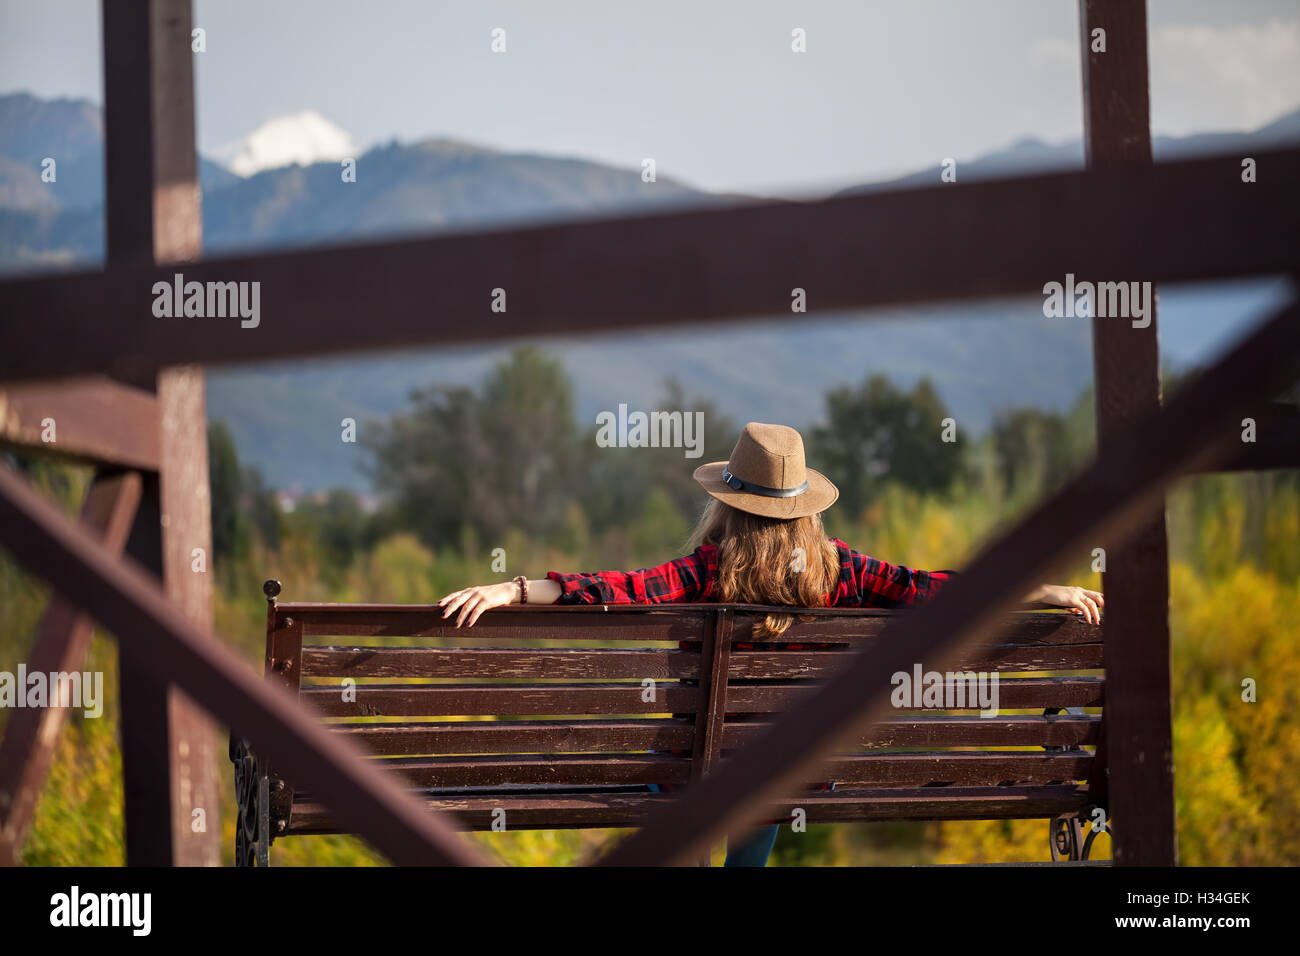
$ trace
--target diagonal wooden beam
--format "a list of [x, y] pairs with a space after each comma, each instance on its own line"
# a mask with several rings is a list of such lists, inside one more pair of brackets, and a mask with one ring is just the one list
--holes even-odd
[[[17, 708], [10, 715], [0, 747], [0, 865], [17, 865], [67, 714], [66, 707]], [[87, 533], [100, 541], [108, 554], [121, 555], [139, 503], [142, 483], [140, 475], [133, 472], [95, 475], [81, 510], [80, 520]], [[40, 623], [27, 665], [28, 673], [68, 673], [80, 671], [89, 648], [94, 621], [56, 596], [52, 598]]]
[[17, 562], [41, 577], [115, 635], [120, 646], [138, 666], [179, 687], [204, 708], [236, 728], [305, 789], [312, 789], [351, 828], [396, 863], [482, 865], [487, 861], [461, 837], [444, 817], [431, 814], [358, 749], [332, 733], [288, 693], [261, 680], [243, 661], [208, 630], [195, 624], [169, 602], [158, 583], [127, 558], [115, 558], [92, 536], [59, 513], [9, 467], [0, 468], [0, 540]]
[[99, 465], [157, 472], [160, 461], [160, 413], [156, 397], [148, 391], [98, 376], [79, 379], [0, 386], [0, 445], [41, 452]]
[[1291, 304], [1176, 395], [1163, 412], [1151, 413], [1113, 437], [1096, 461], [1017, 526], [986, 549], [930, 603], [888, 625], [882, 634], [819, 693], [790, 710], [770, 731], [743, 748], [603, 859], [605, 865], [651, 865], [685, 860], [715, 838], [761, 819], [770, 801], [787, 798], [833, 752], [851, 745], [854, 734], [887, 712], [892, 675], [921, 663], [926, 670], [946, 670], [964, 647], [995, 631], [999, 616], [1011, 610], [1023, 593], [1100, 536], [1117, 541], [1144, 521], [1177, 475], [1227, 456], [1240, 438], [1235, 423], [1243, 408], [1276, 395], [1300, 374], [1300, 307]]
[[[1280, 469], [1300, 469], [1300, 407], [1286, 402], [1274, 402], [1263, 405], [1244, 416], [1242, 420], [1252, 419], [1254, 428], [1254, 441], [1242, 441], [1231, 457], [1216, 467], [1216, 471], [1260, 471]], [[1247, 428], [1243, 426], [1241, 431], [1246, 432]]]
[[[605, 332], [789, 314], [793, 287], [807, 289], [811, 317], [841, 309], [980, 296], [1042, 293], [1043, 285], [1072, 273], [1081, 279], [1167, 282], [1291, 272], [1299, 261], [1300, 149], [1258, 153], [1259, 182], [1242, 187], [1238, 155], [1181, 161], [1146, 168], [1048, 174], [1005, 181], [945, 185], [804, 202], [776, 202], [291, 252], [209, 259], [174, 267], [121, 265], [102, 271], [0, 282], [0, 380], [104, 372], [132, 376], [162, 364], [227, 362], [566, 333]], [[177, 273], [189, 282], [259, 282], [258, 325], [243, 329], [241, 318], [154, 317], [155, 281], [171, 286]], [[492, 312], [493, 289], [506, 292], [506, 312]]]

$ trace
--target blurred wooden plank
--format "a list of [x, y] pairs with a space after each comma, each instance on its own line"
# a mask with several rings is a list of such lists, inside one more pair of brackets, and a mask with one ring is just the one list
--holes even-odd
[[[0, 864], [16, 866], [69, 711], [65, 707], [51, 706], [40, 708], [18, 708], [10, 714], [0, 746]], [[55, 595], [44, 613], [26, 665], [29, 673], [63, 673], [80, 672], [87, 653], [93, 630], [93, 620]], [[80, 520], [86, 531], [99, 539], [108, 553], [121, 554], [141, 497], [141, 477], [133, 472], [95, 475], [82, 507]]]
[[[164, 363], [224, 362], [484, 341], [519, 336], [624, 331], [789, 314], [792, 287], [808, 289], [812, 318], [835, 310], [997, 295], [1041, 296], [1044, 282], [1066, 276], [1117, 276], [1163, 282], [1289, 273], [1300, 258], [1294, 211], [1300, 204], [1300, 150], [1259, 152], [1260, 181], [1242, 189], [1238, 154], [1131, 168], [1048, 174], [1004, 181], [951, 184], [806, 202], [760, 202], [732, 207], [203, 260], [180, 268], [137, 267], [0, 282], [0, 338], [14, 345], [0, 356], [0, 380], [108, 371], [117, 374]], [[240, 318], [154, 318], [154, 282], [172, 283], [178, 271], [186, 281], [261, 283], [258, 327], [242, 329]], [[489, 312], [493, 288], [507, 290], [507, 312]], [[50, 339], [76, 346], [45, 348]]]
[[[1216, 467], [1214, 471], [1262, 471], [1282, 469], [1300, 469], [1300, 407], [1287, 403], [1270, 403], [1250, 418], [1255, 419], [1255, 440], [1251, 442], [1240, 441], [1235, 444], [1229, 458]], [[1239, 434], [1245, 429], [1239, 426], [1235, 431]]]
[[[160, 462], [160, 416], [157, 398], [148, 391], [117, 382], [101, 375], [87, 378], [25, 384], [13, 384], [0, 388], [0, 445], [30, 451], [38, 451], [95, 464], [157, 472]], [[46, 419], [54, 421], [54, 442], [43, 441]]]
[[[1108, 683], [1103, 735], [1106, 740], [1108, 816], [1125, 821], [1113, 834], [1113, 858], [1116, 865], [1169, 866], [1176, 864], [1169, 632], [1169, 580], [1165, 518], [1162, 498], [1138, 531], [1123, 541], [1098, 534], [1095, 544], [1105, 548], [1105, 661]], [[1152, 162], [1148, 85], [1146, 0], [1080, 0], [1083, 54], [1085, 152], [1090, 169], [1149, 168]], [[1146, 328], [1112, 317], [1093, 318], [1094, 375], [1098, 447], [1101, 455], [1115, 451], [1115, 442], [1133, 422], [1160, 409], [1161, 395], [1157, 308], [1153, 297]], [[1136, 258], [1096, 277], [1100, 280], [1155, 279]], [[1141, 229], [1141, 211], [1131, 209], [1111, 221], [1113, 237]], [[1089, 37], [1096, 29], [1105, 30], [1106, 52], [1092, 52]], [[1248, 190], [1235, 175], [1224, 180], [1238, 194]]]

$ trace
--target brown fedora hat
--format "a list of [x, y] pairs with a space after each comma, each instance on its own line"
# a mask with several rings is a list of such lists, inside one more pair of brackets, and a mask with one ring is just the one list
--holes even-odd
[[799, 432], [787, 426], [751, 422], [745, 426], [729, 460], [702, 465], [692, 474], [709, 495], [730, 506], [749, 513], [773, 518], [792, 519], [820, 513], [836, 501], [839, 490], [825, 476], [806, 466], [803, 442]]

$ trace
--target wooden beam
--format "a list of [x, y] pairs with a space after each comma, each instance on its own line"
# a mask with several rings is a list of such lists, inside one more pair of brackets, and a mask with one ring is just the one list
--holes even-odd
[[[1254, 421], [1254, 441], [1238, 441], [1231, 456], [1214, 470], [1218, 471], [1263, 471], [1281, 469], [1300, 469], [1300, 408], [1289, 403], [1275, 402], [1263, 406], [1249, 417]], [[1245, 425], [1239, 430], [1245, 433]]]
[[19, 564], [48, 581], [59, 594], [91, 615], [118, 640], [120, 647], [158, 680], [172, 681], [206, 709], [221, 716], [304, 789], [313, 791], [348, 826], [396, 863], [482, 865], [487, 861], [442, 818], [428, 812], [391, 777], [284, 690], [265, 681], [207, 628], [198, 626], [176, 607], [153, 577], [128, 558], [118, 558], [39, 495], [9, 467], [0, 467], [0, 542]]
[[[202, 238], [195, 145], [190, 3], [186, 0], [104, 0], [102, 7], [104, 41], [107, 259], [112, 267], [149, 268], [156, 262], [187, 262], [197, 258]], [[220, 809], [215, 728], [209, 718], [167, 682], [125, 654], [121, 659], [123, 765], [127, 856], [129, 864], [217, 865], [220, 861]], [[198, 625], [210, 625], [212, 610], [210, 509], [207, 478], [206, 424], [203, 373], [198, 368], [158, 368], [154, 362], [126, 362], [110, 371], [156, 392], [159, 455], [158, 474], [150, 478], [129, 552], [157, 575], [177, 607]], [[95, 327], [113, 330], [102, 309], [95, 309]]]
[[[1100, 537], [1095, 541], [1107, 554], [1102, 586], [1106, 596], [1104, 657], [1108, 684], [1103, 730], [1107, 755], [1109, 816], [1121, 821], [1112, 834], [1112, 852], [1115, 865], [1175, 865], [1176, 854], [1170, 666], [1169, 575], [1163, 499], [1142, 527], [1123, 541]], [[1150, 167], [1152, 160], [1149, 113], [1146, 0], [1079, 0], [1082, 26], [1085, 152], [1088, 165], [1095, 170]], [[1153, 296], [1146, 328], [1108, 316], [1093, 318], [1094, 375], [1098, 448], [1103, 456], [1134, 421], [1160, 408], [1161, 392], [1156, 306]], [[1154, 278], [1133, 263], [1095, 279], [1104, 281]], [[1133, 213], [1117, 216], [1110, 224], [1116, 236], [1139, 227], [1140, 219]], [[1237, 176], [1226, 180], [1238, 194], [1249, 189]]]
[[1098, 537], [1114, 541], [1143, 524], [1175, 477], [1225, 455], [1224, 432], [1246, 407], [1277, 394], [1300, 374], [1300, 307], [1292, 304], [1174, 397], [1164, 411], [1151, 414], [1110, 440], [1098, 459], [1015, 527], [984, 550], [929, 603], [892, 623], [816, 695], [799, 703], [759, 737], [745, 745], [601, 861], [608, 865], [653, 865], [686, 859], [723, 833], [734, 833], [763, 818], [769, 802], [787, 799], [835, 751], [851, 748], [854, 736], [887, 713], [892, 675], [921, 663], [926, 670], [946, 670], [963, 648], [996, 631], [999, 615], [1006, 614], [1032, 585], [1072, 562]]
[[[117, 376], [168, 363], [248, 361], [362, 350], [500, 340], [513, 336], [619, 331], [789, 313], [792, 288], [807, 289], [812, 318], [832, 310], [980, 296], [1042, 293], [1044, 283], [1073, 275], [1169, 281], [1290, 273], [1300, 258], [1294, 211], [1300, 204], [1300, 150], [1259, 153], [1260, 182], [1241, 188], [1238, 155], [1190, 160], [1144, 168], [1049, 174], [1008, 181], [951, 184], [802, 203], [755, 202], [735, 207], [206, 260], [176, 268], [112, 266], [107, 271], [0, 282], [0, 338], [12, 346], [0, 354], [0, 380], [109, 371]], [[178, 272], [188, 281], [260, 283], [258, 327], [244, 329], [239, 318], [160, 318], [153, 315], [155, 281], [172, 284]], [[507, 311], [495, 314], [489, 307], [494, 289], [505, 289]]]
[[[0, 388], [0, 445], [29, 452], [38, 451], [104, 466], [157, 472], [160, 461], [159, 441], [160, 419], [157, 399], [151, 392], [99, 376], [81, 379], [13, 385]], [[52, 421], [54, 442], [46, 441], [47, 423]]]
[[[17, 865], [68, 711], [66, 707], [18, 708], [10, 715], [0, 747], [0, 865]], [[55, 595], [42, 617], [27, 664], [28, 673], [69, 673], [81, 671], [93, 631], [93, 620]], [[141, 477], [135, 472], [95, 475], [82, 507], [80, 521], [86, 532], [99, 540], [108, 554], [121, 554], [141, 497]]]

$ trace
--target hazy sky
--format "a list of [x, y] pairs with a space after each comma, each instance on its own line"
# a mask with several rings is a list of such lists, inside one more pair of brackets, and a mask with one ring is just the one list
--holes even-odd
[[[503, 148], [578, 156], [633, 168], [653, 156], [660, 174], [713, 190], [792, 194], [902, 173], [952, 157], [969, 159], [1030, 134], [1053, 142], [1081, 135], [1077, 0], [867, 0], [799, 3], [774, 0], [659, 0], [653, 3], [571, 0], [521, 2], [378, 0], [197, 0], [195, 22], [207, 32], [207, 51], [197, 56], [199, 147], [211, 156], [270, 119], [311, 109], [345, 131], [360, 150], [387, 140], [446, 136]], [[1300, 2], [1292, 0], [1150, 0], [1153, 125], [1157, 133], [1255, 128], [1300, 105]], [[97, 0], [0, 0], [0, 90], [102, 100]], [[791, 29], [806, 29], [808, 53], [790, 52]], [[491, 31], [505, 29], [507, 53], [491, 53]]]

